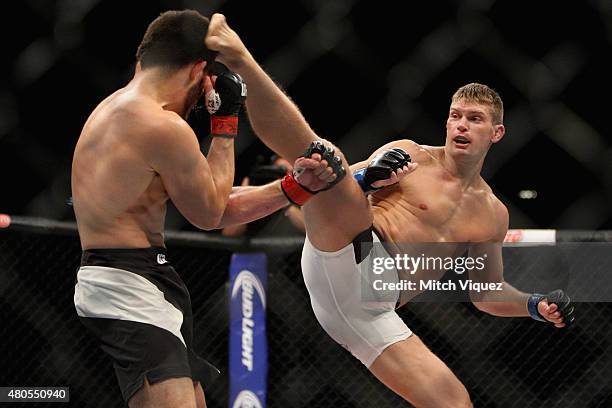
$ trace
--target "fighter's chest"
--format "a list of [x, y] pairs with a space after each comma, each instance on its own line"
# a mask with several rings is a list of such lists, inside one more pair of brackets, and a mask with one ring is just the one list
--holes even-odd
[[414, 216], [419, 219], [419, 224], [435, 233], [442, 240], [449, 242], [474, 242], [491, 240], [495, 234], [498, 223], [495, 216], [489, 194], [480, 190], [472, 188], [466, 188], [458, 182], [435, 171], [424, 171], [420, 178], [415, 180], [413, 184], [403, 183], [401, 187], [401, 196]]

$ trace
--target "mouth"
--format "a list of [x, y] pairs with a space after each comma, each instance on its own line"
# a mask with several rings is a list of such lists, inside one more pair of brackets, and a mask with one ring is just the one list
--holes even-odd
[[468, 146], [471, 142], [470, 140], [465, 137], [461, 135], [457, 135], [453, 140], [454, 143], [459, 147], [464, 148]]

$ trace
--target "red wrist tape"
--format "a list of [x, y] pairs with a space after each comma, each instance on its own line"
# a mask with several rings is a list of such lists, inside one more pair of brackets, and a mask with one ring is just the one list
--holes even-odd
[[211, 116], [211, 135], [218, 136], [235, 137], [238, 132], [238, 116]]
[[281, 183], [281, 188], [283, 192], [290, 202], [297, 205], [301, 206], [313, 196], [314, 194], [308, 191], [298, 183], [292, 175], [287, 175], [282, 178]]

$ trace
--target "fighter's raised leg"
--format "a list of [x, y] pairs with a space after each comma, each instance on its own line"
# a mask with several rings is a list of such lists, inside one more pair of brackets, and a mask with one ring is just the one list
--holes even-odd
[[[327, 142], [327, 149], [334, 148], [333, 153], [328, 150], [324, 153], [320, 153], [322, 145], [315, 142], [309, 148], [305, 154], [313, 160], [324, 163], [338, 160], [337, 166], [342, 166], [342, 174], [338, 175], [341, 178], [333, 188], [320, 192], [309, 200], [303, 207], [304, 220], [309, 241], [318, 250], [329, 252], [336, 251], [350, 244], [359, 233], [369, 228], [372, 224], [372, 216], [367, 199], [363, 192], [350, 173], [350, 169], [346, 160], [340, 151]], [[299, 173], [301, 167], [309, 163], [308, 157], [296, 160], [294, 169]], [[303, 175], [297, 175], [298, 180]]]
[[[246, 104], [251, 126], [259, 138], [274, 151], [290, 161], [294, 161], [301, 156], [312, 142], [320, 139], [310, 127], [297, 107], [256, 62], [246, 48], [237, 34], [228, 25], [223, 15], [217, 14], [212, 16], [206, 41], [208, 48], [218, 51], [217, 60], [227, 65], [229, 69], [240, 74], [247, 84], [248, 88]], [[372, 220], [367, 200], [356, 182], [350, 177], [346, 177], [331, 190], [318, 194], [305, 208], [305, 216], [307, 233], [316, 247], [325, 251], [332, 251], [347, 245], [358, 233], [371, 226]], [[344, 168], [349, 169], [346, 159], [342, 158]]]
[[268, 147], [281, 156], [292, 162], [302, 155], [311, 142], [319, 138], [310, 127], [297, 107], [259, 65], [249, 52], [236, 32], [228, 25], [224, 16], [220, 14], [214, 14], [211, 19], [205, 43], [209, 48], [218, 52], [216, 60], [224, 64], [231, 70], [241, 75], [248, 87], [248, 95], [246, 101], [247, 110], [251, 126], [257, 135]]
[[[374, 190], [382, 186], [395, 183], [416, 169], [416, 164], [410, 162], [410, 156], [401, 149], [381, 149], [353, 175], [346, 161], [341, 153], [336, 147], [336, 151], [341, 159], [345, 170], [349, 175], [343, 179], [332, 189], [318, 195], [305, 204], [303, 211], [307, 234], [311, 244], [316, 248], [323, 251], [334, 252], [348, 245], [354, 241], [355, 237], [372, 226], [373, 220], [369, 203], [363, 191]], [[296, 161], [295, 168], [299, 169], [302, 163], [306, 163], [308, 159], [303, 158]], [[315, 159], [321, 159], [325, 162], [325, 157], [315, 154]]]

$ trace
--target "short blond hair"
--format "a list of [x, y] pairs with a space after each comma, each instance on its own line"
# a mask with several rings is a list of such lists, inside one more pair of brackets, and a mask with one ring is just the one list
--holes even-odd
[[475, 83], [470, 83], [459, 88], [452, 97], [451, 103], [455, 103], [460, 101], [464, 101], [477, 103], [490, 106], [492, 117], [493, 124], [502, 124], [503, 120], [503, 103], [501, 98], [498, 93], [486, 85]]

